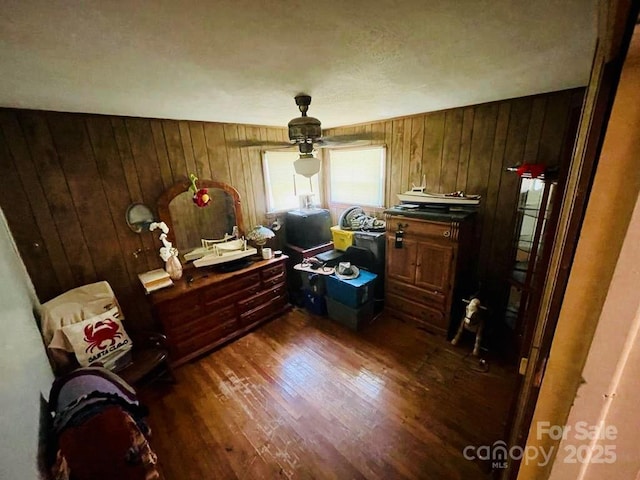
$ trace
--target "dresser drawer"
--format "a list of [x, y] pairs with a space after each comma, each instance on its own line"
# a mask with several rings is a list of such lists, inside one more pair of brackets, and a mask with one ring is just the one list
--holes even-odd
[[193, 353], [201, 349], [205, 349], [208, 347], [212, 347], [220, 340], [233, 333], [237, 328], [237, 323], [235, 319], [231, 319], [225, 323], [219, 324], [203, 333], [199, 335], [185, 338], [175, 343], [175, 355], [179, 358]]
[[280, 270], [280, 272], [276, 275], [272, 277], [268, 278], [263, 278], [263, 283], [262, 281], [263, 288], [269, 288], [280, 283], [283, 283], [285, 280], [285, 272], [284, 270]]
[[425, 290], [400, 282], [389, 279], [387, 282], [387, 292], [394, 295], [401, 296], [420, 303], [424, 303], [433, 305], [437, 308], [444, 308], [447, 298], [443, 292], [436, 290]]
[[229, 296], [237, 293], [247, 288], [251, 288], [253, 286], [259, 286], [260, 282], [260, 276], [258, 272], [253, 273], [237, 278], [225, 281], [218, 284], [201, 289], [201, 300], [203, 304], [207, 305], [211, 308], [212, 304]]
[[169, 329], [176, 325], [188, 322], [201, 316], [203, 312], [198, 293], [194, 293], [180, 297], [180, 298], [158, 304], [155, 308], [156, 312], [164, 327]]
[[285, 293], [285, 283], [281, 283], [277, 285], [270, 288], [255, 296], [242, 301], [238, 302], [238, 307], [241, 314], [248, 311], [253, 309], [261, 305], [269, 302], [273, 299]]
[[448, 320], [444, 315], [442, 311], [410, 301], [405, 298], [395, 295], [389, 294], [385, 300], [385, 308], [412, 318], [423, 324], [433, 327], [440, 332], [446, 333], [448, 329]]
[[174, 341], [181, 341], [193, 337], [199, 336], [221, 325], [237, 319], [237, 309], [235, 304], [200, 317], [184, 324], [176, 325], [166, 334]]
[[226, 306], [234, 304], [242, 299], [256, 295], [263, 290], [258, 282], [253, 284], [253, 285], [243, 290], [237, 291], [222, 297], [218, 297], [208, 296], [208, 300], [203, 302], [203, 314], [207, 314], [208, 312], [222, 308]]
[[394, 236], [399, 224], [401, 224], [406, 237], [428, 237], [446, 240], [451, 239], [452, 235], [452, 227], [450, 223], [426, 221], [422, 221], [401, 217], [392, 217], [387, 223], [387, 233]]
[[276, 277], [279, 276], [285, 272], [285, 266], [283, 262], [281, 262], [274, 265], [265, 268], [261, 273], [263, 281], [268, 280], [272, 277]]
[[286, 290], [283, 286], [275, 298], [273, 296], [269, 302], [247, 312], [240, 314], [241, 323], [243, 327], [251, 326], [261, 321], [285, 306], [288, 300]]

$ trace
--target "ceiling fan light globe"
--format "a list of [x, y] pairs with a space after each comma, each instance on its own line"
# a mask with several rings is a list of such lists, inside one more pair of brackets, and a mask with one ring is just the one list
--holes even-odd
[[294, 162], [294, 168], [296, 173], [305, 177], [310, 178], [315, 174], [319, 173], [321, 164], [320, 159], [316, 158], [311, 154], [302, 154], [299, 159]]

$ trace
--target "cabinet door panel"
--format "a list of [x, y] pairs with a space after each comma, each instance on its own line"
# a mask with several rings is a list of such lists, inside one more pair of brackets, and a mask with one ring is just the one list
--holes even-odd
[[414, 283], [416, 272], [416, 259], [417, 241], [410, 239], [404, 239], [402, 248], [395, 248], [395, 234], [387, 235], [387, 246], [386, 250], [387, 260], [387, 277], [394, 278], [407, 283]]
[[424, 242], [419, 242], [417, 248], [417, 256], [415, 285], [421, 288], [443, 292], [449, 292], [451, 285], [452, 262], [454, 253], [453, 247], [444, 245], [435, 244]]

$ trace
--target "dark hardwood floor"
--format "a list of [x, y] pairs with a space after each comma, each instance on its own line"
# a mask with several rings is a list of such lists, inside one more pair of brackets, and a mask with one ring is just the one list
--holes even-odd
[[473, 338], [468, 338], [457, 347], [412, 325], [384, 315], [360, 332], [352, 332], [326, 318], [310, 316], [305, 311], [296, 309], [234, 342], [175, 371], [177, 382], [173, 386], [157, 384], [142, 391], [140, 396], [150, 410], [149, 421], [153, 431], [152, 442], [167, 480], [308, 478], [321, 479], [477, 479], [489, 478], [490, 465], [464, 459], [462, 451], [466, 445], [489, 445], [501, 438], [515, 380], [514, 370], [489, 359], [486, 373], [470, 354]]

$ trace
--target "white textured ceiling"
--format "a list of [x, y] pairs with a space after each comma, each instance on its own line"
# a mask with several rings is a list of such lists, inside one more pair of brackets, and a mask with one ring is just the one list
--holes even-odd
[[596, 0], [437, 0], [315, 0], [220, 0], [90, 1], [0, 0], [0, 105], [36, 109], [285, 126], [289, 119], [299, 115], [292, 96], [303, 91], [314, 98], [308, 114], [319, 118], [325, 127], [344, 125], [581, 86], [587, 84], [596, 35]]

